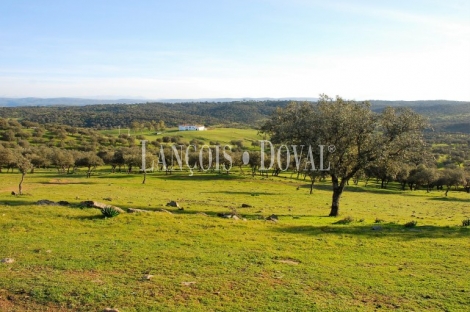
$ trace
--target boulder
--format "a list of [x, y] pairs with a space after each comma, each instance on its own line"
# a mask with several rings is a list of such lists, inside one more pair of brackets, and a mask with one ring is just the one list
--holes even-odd
[[102, 210], [103, 209], [109, 207], [113, 208], [119, 212], [124, 214], [124, 210], [119, 207], [107, 204], [94, 201], [84, 201], [79, 204], [82, 206], [84, 206], [90, 208], [97, 208]]
[[151, 280], [152, 277], [153, 279], [154, 275], [147, 274], [143, 276], [142, 279], [143, 280]]
[[239, 220], [240, 219], [237, 215], [230, 213], [219, 213], [216, 215], [222, 218], [231, 219]]
[[171, 207], [181, 208], [180, 207], [180, 205], [175, 201], [171, 201], [167, 203], [166, 206]]
[[164, 212], [170, 214], [171, 214], [173, 213], [165, 209], [161, 208], [156, 210], [156, 211], [160, 212]]
[[148, 213], [151, 211], [145, 210], [140, 209], [128, 208], [127, 212], [130, 213]]
[[273, 214], [265, 219], [268, 221], [272, 221], [277, 222], [278, 220], [278, 216], [277, 216]]
[[48, 205], [52, 206], [59, 205], [56, 202], [45, 199], [46, 200], [40, 200], [36, 202], [36, 205]]

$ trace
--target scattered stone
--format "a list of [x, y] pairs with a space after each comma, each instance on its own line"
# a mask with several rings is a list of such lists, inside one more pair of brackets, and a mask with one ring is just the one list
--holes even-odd
[[170, 214], [171, 214], [173, 213], [165, 209], [161, 208], [157, 209], [156, 211], [160, 212], [164, 212]]
[[382, 227], [380, 226], [374, 226], [373, 225], [372, 230], [377, 231], [381, 231], [382, 229]]
[[219, 213], [216, 215], [222, 218], [231, 219], [239, 220], [240, 219], [237, 215], [230, 213]]
[[151, 211], [145, 210], [140, 209], [128, 208], [127, 212], [130, 213], [148, 213]]
[[52, 253], [52, 250], [46, 250], [46, 253]]
[[54, 206], [59, 205], [56, 202], [45, 199], [46, 200], [40, 200], [36, 202], [36, 205], [47, 205]]
[[182, 282], [182, 285], [185, 286], [190, 286], [194, 284], [196, 284], [196, 282]]
[[142, 280], [149, 280], [154, 277], [154, 275], [146, 274], [148, 275], [144, 275], [142, 278]]
[[93, 208], [94, 204], [94, 202], [92, 201], [82, 201], [80, 204], [80, 206], [83, 206], [89, 208]]
[[241, 207], [244, 208], [252, 208], [252, 206], [248, 204], [242, 204]]
[[277, 222], [278, 220], [278, 216], [277, 216], [273, 214], [265, 219], [268, 221], [272, 221]]
[[0, 261], [2, 263], [4, 263], [9, 264], [15, 262], [15, 260], [11, 258], [5, 258]]
[[68, 206], [71, 204], [67, 201], [58, 201], [57, 204], [61, 206]]
[[167, 203], [166, 206], [180, 208], [180, 205], [175, 201], [171, 201]]
[[84, 201], [79, 204], [82, 206], [84, 206], [90, 208], [97, 208], [102, 210], [103, 209], [109, 207], [113, 208], [119, 212], [124, 214], [124, 210], [118, 207], [94, 201]]
[[103, 198], [103, 200], [110, 201], [112, 201], [112, 198], [106, 197], [108, 198]]
[[115, 308], [106, 308], [102, 311], [105, 312], [119, 312], [119, 310]]
[[181, 207], [177, 209], [180, 211], [184, 211], [184, 209], [185, 208]]

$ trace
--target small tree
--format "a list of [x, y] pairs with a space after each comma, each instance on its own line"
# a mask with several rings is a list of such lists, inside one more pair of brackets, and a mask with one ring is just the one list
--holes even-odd
[[24, 179], [28, 171], [31, 170], [32, 166], [31, 162], [25, 157], [21, 155], [18, 158], [17, 162], [17, 166], [19, 171], [21, 174], [21, 179], [19, 185], [19, 194], [22, 195], [22, 185], [24, 181]]
[[97, 166], [101, 166], [104, 165], [104, 161], [98, 156], [95, 153], [91, 152], [86, 152], [81, 154], [75, 162], [76, 166], [83, 166], [87, 168], [87, 178], [90, 178], [92, 171], [96, 169]]

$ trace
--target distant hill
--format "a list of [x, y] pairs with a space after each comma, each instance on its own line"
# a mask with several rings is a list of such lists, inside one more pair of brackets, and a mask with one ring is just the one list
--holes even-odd
[[63, 97], [65, 98], [41, 98], [31, 97], [29, 98], [0, 98], [0, 107], [8, 107], [31, 106], [78, 106], [100, 104], [115, 104], [122, 103], [127, 104], [140, 103], [146, 100], [138, 99], [117, 99], [113, 100], [109, 99], [95, 99], [73, 98]]
[[[210, 98], [188, 99], [134, 99], [130, 98], [116, 99], [97, 99], [64, 97], [60, 98], [39, 98], [35, 97], [21, 98], [4, 98], [0, 97], [0, 107], [42, 106], [83, 106], [90, 105], [113, 104], [131, 104], [154, 103], [219, 103], [242, 102], [256, 102], [277, 101], [281, 102], [290, 101], [303, 101], [316, 102], [319, 98], [309, 97], [296, 97], [274, 98], [267, 97], [261, 98]], [[469, 103], [469, 102], [438, 100], [403, 101], [370, 100], [371, 104], [376, 108], [391, 106], [421, 107], [441, 105], [455, 105]]]
[[316, 101], [317, 98], [306, 97], [278, 98], [212, 98], [190, 99], [157, 99], [159, 100], [151, 99], [100, 99], [78, 98], [71, 98], [67, 97], [57, 98], [39, 98], [35, 97], [21, 98], [4, 98], [0, 97], [0, 107], [12, 107], [35, 106], [81, 106], [107, 104], [128, 104], [151, 103], [159, 102], [160, 103], [203, 103], [207, 102], [214, 103], [222, 103], [244, 101], [284, 101], [288, 100], [299, 101]]
[[437, 100], [429, 100], [407, 101], [396, 101], [374, 100], [368, 100], [374, 108], [391, 106], [394, 107], [412, 107], [416, 108], [421, 107], [444, 106], [451, 106], [465, 104], [470, 104], [470, 102], [466, 101], [459, 101]]

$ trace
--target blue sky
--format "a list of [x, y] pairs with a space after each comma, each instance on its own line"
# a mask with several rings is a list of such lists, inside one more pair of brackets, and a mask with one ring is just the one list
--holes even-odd
[[415, 100], [428, 99], [470, 100], [470, 2], [465, 0], [353, 1], [280, 0], [194, 1], [179, 0], [165, 1], [37, 1], [1, 0], [0, 5], [0, 97], [63, 97], [114, 98], [125, 97], [154, 99], [169, 98], [261, 97], [316, 97], [321, 93], [353, 99]]

